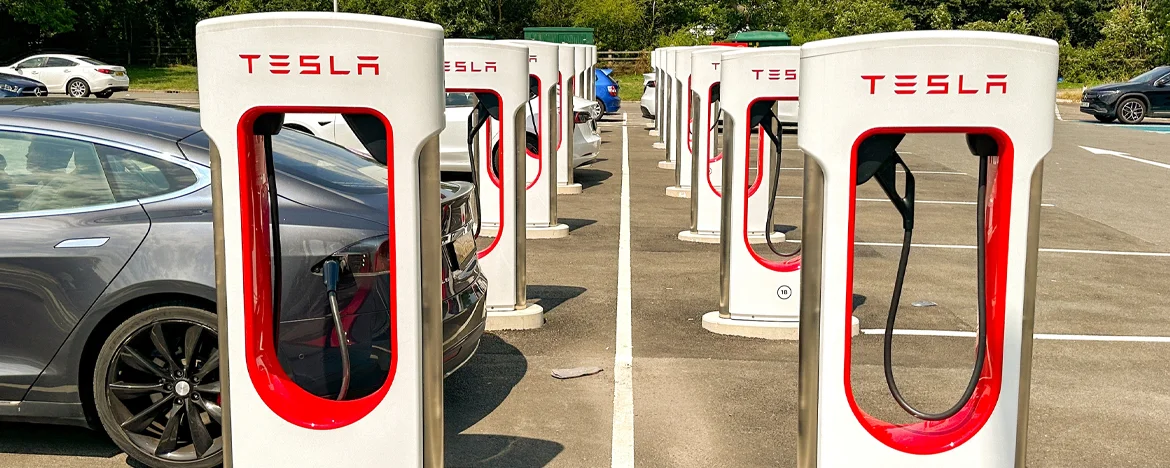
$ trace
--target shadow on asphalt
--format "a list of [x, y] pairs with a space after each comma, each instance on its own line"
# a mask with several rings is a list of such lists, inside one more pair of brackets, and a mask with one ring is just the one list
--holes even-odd
[[570, 232], [576, 231], [576, 230], [596, 223], [596, 220], [586, 219], [572, 218], [568, 218], [558, 217], [558, 221], [565, 224], [569, 226]]
[[546, 314], [554, 309], [561, 304], [567, 301], [577, 297], [584, 293], [586, 289], [581, 287], [573, 286], [545, 285], [528, 285], [526, 291], [526, 297], [538, 299], [537, 303], [541, 306]]
[[[7, 454], [59, 456], [110, 459], [121, 454], [121, 450], [103, 433], [78, 427], [14, 423], [0, 423], [0, 455]], [[137, 468], [144, 468], [146, 466], [128, 459], [126, 465]]]
[[590, 188], [599, 185], [613, 175], [611, 172], [597, 169], [577, 168], [574, 173], [574, 182], [581, 184], [583, 189]]
[[527, 361], [517, 348], [495, 335], [488, 333], [483, 336], [478, 356], [466, 367], [445, 379], [445, 465], [449, 467], [534, 467], [545, 466], [564, 450], [564, 446], [556, 442], [517, 436], [486, 434], [465, 434], [461, 433], [496, 411], [527, 372]]

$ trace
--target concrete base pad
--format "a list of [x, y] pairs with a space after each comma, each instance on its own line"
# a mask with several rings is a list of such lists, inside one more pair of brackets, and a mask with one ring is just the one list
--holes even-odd
[[663, 142], [656, 142], [651, 145], [655, 149], [665, 149], [666, 147], [665, 143]]
[[493, 309], [489, 308], [486, 313], [486, 326], [485, 330], [489, 331], [502, 330], [524, 330], [540, 328], [544, 324], [543, 309], [540, 305], [534, 304], [530, 304], [522, 309]]
[[527, 226], [526, 231], [526, 239], [556, 239], [568, 237], [570, 230], [568, 226], [564, 223], [550, 226]]
[[659, 161], [658, 164], [658, 168], [662, 169], [673, 170], [675, 169], [675, 163], [674, 161], [670, 161], [666, 160], [668, 161]]
[[689, 187], [672, 186], [666, 188], [666, 194], [671, 197], [678, 198], [691, 198], [691, 188]]
[[480, 229], [479, 237], [485, 237], [492, 238], [497, 237], [499, 228], [499, 224], [481, 224]]
[[582, 186], [578, 183], [566, 185], [557, 185], [557, 195], [574, 195], [582, 193]]
[[[720, 243], [720, 232], [692, 231], [680, 231], [677, 238], [682, 241], [699, 243], [716, 244]], [[754, 244], [766, 243], [766, 239], [763, 233], [757, 234], [749, 234], [748, 239], [749, 243]], [[785, 241], [786, 237], [784, 233], [774, 232], [771, 239], [775, 243], [781, 243]]]
[[[718, 311], [714, 311], [703, 314], [702, 323], [703, 328], [711, 332], [718, 334], [775, 340], [799, 340], [799, 322], [775, 322], [725, 319], [720, 317]], [[857, 336], [860, 332], [860, 323], [856, 317], [852, 317], [852, 327], [851, 336]]]
[[652, 124], [647, 124], [646, 128], [649, 130], [649, 135], [655, 137], [659, 136], [659, 131], [656, 129], [654, 129], [654, 125], [651, 123]]

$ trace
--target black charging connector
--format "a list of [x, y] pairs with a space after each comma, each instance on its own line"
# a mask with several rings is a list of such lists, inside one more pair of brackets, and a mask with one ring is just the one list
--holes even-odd
[[332, 318], [338, 341], [338, 346], [342, 363], [342, 382], [336, 399], [340, 401], [345, 399], [351, 379], [351, 368], [348, 344], [348, 338], [341, 317], [337, 296], [337, 291], [341, 273], [340, 261], [330, 258], [323, 263], [321, 269], [328, 297]]

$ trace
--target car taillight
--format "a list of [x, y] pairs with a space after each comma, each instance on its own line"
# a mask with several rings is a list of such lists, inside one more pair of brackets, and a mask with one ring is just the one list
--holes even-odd
[[101, 68], [95, 69], [95, 72], [96, 71], [103, 74], [111, 75], [115, 73], [115, 71], [111, 69]]
[[608, 92], [611, 97], [617, 97], [618, 95], [618, 91], [616, 87], [617, 86], [609, 85], [607, 88]]
[[574, 123], [577, 124], [587, 123], [591, 120], [588, 112], [574, 112]]
[[655, 88], [656, 86], [656, 81], [649, 81], [646, 86], [646, 87], [651, 88]]

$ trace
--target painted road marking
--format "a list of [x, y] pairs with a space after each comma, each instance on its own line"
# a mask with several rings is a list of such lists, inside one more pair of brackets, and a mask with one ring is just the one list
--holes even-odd
[[[1032, 336], [1037, 340], [1060, 341], [1084, 341], [1107, 342], [1137, 342], [1170, 343], [1170, 337], [1158, 336], [1112, 335], [1053, 334], [1036, 333]], [[968, 331], [935, 330], [894, 329], [893, 334], [903, 336], [963, 337], [968, 338], [974, 338], [977, 333]], [[884, 335], [884, 329], [862, 329], [860, 333], [868, 335]]]
[[[915, 204], [927, 204], [950, 205], [968, 205], [973, 206], [977, 205], [977, 202], [971, 201], [945, 201], [923, 200], [915, 200]], [[881, 202], [888, 203], [889, 199], [858, 198], [857, 201], [868, 202]], [[777, 199], [801, 199], [801, 196], [777, 196]], [[1050, 203], [1042, 203], [1041, 207], [1055, 207], [1055, 205]]]
[[1054, 105], [1055, 116], [1058, 121], [1064, 121], [1060, 112], [1059, 107], [1058, 105]]
[[1170, 169], [1170, 164], [1161, 163], [1131, 156], [1127, 153], [1084, 146], [1078, 146], [1081, 148], [1094, 154], [1101, 155], [1109, 155], [1133, 161], [1151, 165], [1166, 169]]
[[[916, 175], [924, 174], [939, 175], [960, 175], [964, 176], [969, 175], [965, 172], [947, 171], [912, 171]], [[803, 171], [803, 168], [797, 167], [782, 167], [781, 170], [784, 171]], [[904, 173], [904, 171], [898, 168], [897, 173]]]
[[[1159, 258], [1170, 258], [1170, 252], [1143, 252], [1071, 249], [1050, 248], [1040, 248], [1039, 251], [1045, 253], [1062, 253], [1116, 256], [1150, 257]], [[924, 248], [955, 249], [976, 249], [976, 246], [972, 245], [932, 244], [913, 244], [912, 242], [911, 247]], [[881, 247], [893, 247], [902, 248], [902, 243], [868, 242], [856, 242], [855, 245]], [[785, 239], [785, 241], [791, 243], [800, 243], [800, 240]]]
[[[622, 169], [620, 203], [619, 246], [615, 361], [614, 372], [614, 394], [611, 451], [611, 467], [616, 468], [634, 468], [634, 415], [632, 385], [632, 320], [631, 265], [629, 163], [628, 127], [622, 126]], [[628, 117], [623, 112], [623, 122]]]

